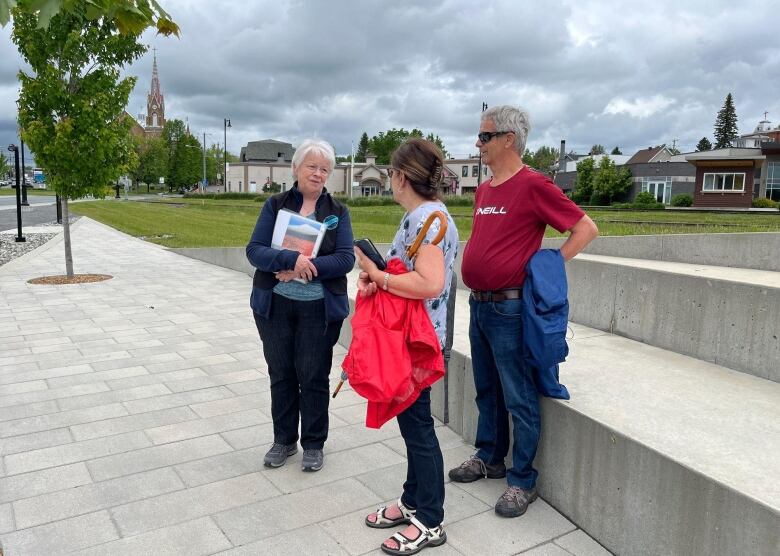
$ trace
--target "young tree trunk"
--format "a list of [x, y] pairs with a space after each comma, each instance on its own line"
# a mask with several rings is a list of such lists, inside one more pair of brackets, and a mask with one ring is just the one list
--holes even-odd
[[61, 199], [63, 218], [64, 244], [66, 269], [66, 275], [70, 278], [74, 276], [70, 232], [69, 214], [68, 205], [68, 200], [66, 196], [62, 196]]

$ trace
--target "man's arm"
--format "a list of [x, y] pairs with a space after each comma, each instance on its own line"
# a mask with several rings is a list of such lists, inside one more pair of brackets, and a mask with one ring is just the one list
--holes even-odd
[[569, 230], [570, 235], [561, 247], [560, 251], [565, 261], [569, 261], [584, 249], [592, 240], [598, 236], [598, 230], [595, 224], [589, 216], [585, 215]]

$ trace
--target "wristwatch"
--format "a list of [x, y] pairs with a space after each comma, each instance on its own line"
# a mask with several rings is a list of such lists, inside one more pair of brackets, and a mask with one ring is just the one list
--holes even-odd
[[386, 272], [384, 275], [382, 287], [383, 290], [386, 291], [388, 290], [388, 286], [390, 275], [390, 274]]

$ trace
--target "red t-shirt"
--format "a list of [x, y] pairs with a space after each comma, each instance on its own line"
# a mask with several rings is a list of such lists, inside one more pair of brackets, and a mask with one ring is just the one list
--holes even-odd
[[477, 290], [495, 290], [522, 286], [526, 275], [525, 268], [529, 260], [540, 248], [547, 224], [561, 232], [571, 229], [585, 213], [574, 203], [548, 178], [526, 166], [505, 182], [493, 188], [488, 181], [480, 185], [476, 192], [472, 234], [465, 248], [462, 263], [462, 279], [469, 288]]

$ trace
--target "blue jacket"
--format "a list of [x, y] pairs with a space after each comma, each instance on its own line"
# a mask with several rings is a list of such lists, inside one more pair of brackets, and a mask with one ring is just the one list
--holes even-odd
[[570, 399], [569, 394], [565, 386], [559, 383], [558, 363], [564, 361], [569, 352], [565, 337], [568, 321], [567, 281], [563, 257], [559, 250], [543, 249], [532, 256], [526, 268], [527, 275], [523, 288], [523, 324], [524, 358], [526, 363], [533, 368], [536, 386], [539, 393], [549, 397], [564, 399]]
[[[315, 210], [316, 220], [321, 222], [327, 217], [333, 215], [339, 217], [336, 229], [326, 231], [318, 255], [311, 261], [317, 269], [317, 278], [323, 285], [326, 322], [342, 321], [349, 313], [346, 275], [354, 266], [353, 237], [349, 213], [346, 207], [335, 199], [324, 189], [316, 203]], [[297, 181], [291, 190], [272, 196], [265, 202], [246, 250], [247, 259], [256, 268], [250, 302], [253, 311], [265, 319], [269, 318], [273, 296], [273, 287], [278, 283], [273, 273], [283, 270], [292, 270], [299, 255], [297, 251], [283, 249], [279, 250], [271, 247], [273, 231], [278, 211], [283, 208], [299, 212], [304, 199], [298, 190]]]

